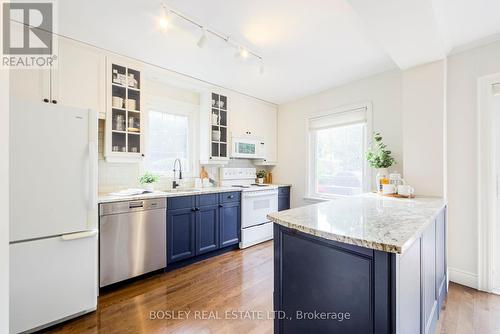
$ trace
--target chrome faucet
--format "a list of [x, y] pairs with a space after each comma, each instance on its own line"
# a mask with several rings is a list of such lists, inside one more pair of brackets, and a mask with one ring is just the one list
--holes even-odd
[[182, 168], [180, 159], [177, 158], [174, 162], [173, 172], [174, 178], [172, 185], [172, 188], [175, 189], [180, 185], [177, 181], [176, 183], [176, 164], [178, 161], [179, 165], [179, 180], [183, 179], [182, 178]]

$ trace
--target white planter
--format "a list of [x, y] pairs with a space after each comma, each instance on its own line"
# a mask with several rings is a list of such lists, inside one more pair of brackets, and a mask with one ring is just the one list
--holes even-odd
[[258, 178], [257, 180], [259, 184], [263, 184], [264, 182], [264, 178]]
[[142, 184], [142, 185], [145, 191], [149, 192], [153, 192], [154, 191], [154, 187], [153, 183], [146, 183]]

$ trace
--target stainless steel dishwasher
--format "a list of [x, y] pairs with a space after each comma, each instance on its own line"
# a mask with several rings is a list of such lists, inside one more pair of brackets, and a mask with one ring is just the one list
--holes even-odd
[[100, 205], [99, 233], [100, 255], [100, 287], [102, 287], [140, 275], [166, 267], [166, 198], [154, 199], [108, 203]]

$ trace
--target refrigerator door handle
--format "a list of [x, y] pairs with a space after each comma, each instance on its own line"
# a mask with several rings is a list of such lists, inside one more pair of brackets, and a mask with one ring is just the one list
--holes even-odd
[[97, 192], [96, 186], [97, 182], [97, 159], [98, 159], [94, 142], [90, 142], [89, 145], [89, 183], [90, 181], [89, 188], [89, 205], [88, 203], [89, 210], [93, 210], [97, 204], [96, 194]]
[[87, 231], [74, 233], [62, 235], [61, 238], [64, 241], [68, 241], [85, 238], [92, 237], [96, 235], [97, 235], [97, 231], [93, 230], [94, 231]]

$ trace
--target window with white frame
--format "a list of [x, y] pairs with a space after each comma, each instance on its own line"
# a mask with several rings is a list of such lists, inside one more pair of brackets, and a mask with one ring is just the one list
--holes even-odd
[[178, 158], [181, 162], [184, 175], [188, 175], [193, 173], [194, 160], [195, 134], [195, 116], [196, 110], [192, 107], [179, 104], [166, 100], [157, 99], [149, 102], [146, 108], [148, 115], [147, 119], [146, 156], [144, 162], [145, 169], [154, 173], [165, 176], [173, 176], [173, 169], [174, 161]]
[[310, 197], [325, 197], [346, 196], [359, 194], [368, 189], [368, 180], [365, 156], [367, 145], [367, 133], [372, 130], [368, 128], [370, 118], [368, 106], [346, 108], [317, 117], [308, 119], [309, 133], [309, 183], [308, 188]]

